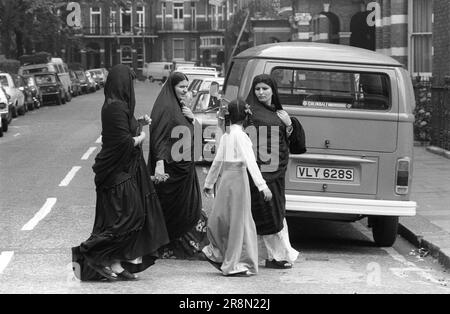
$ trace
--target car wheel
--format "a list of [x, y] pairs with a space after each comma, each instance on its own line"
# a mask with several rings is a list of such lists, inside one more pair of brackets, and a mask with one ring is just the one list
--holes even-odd
[[67, 94], [66, 92], [66, 101], [69, 102], [70, 102], [72, 98], [71, 93], [72, 92], [68, 92]]
[[2, 126], [1, 128], [3, 132], [7, 132], [8, 130], [8, 123], [7, 119], [2, 119]]
[[64, 97], [61, 97], [61, 102], [62, 104], [66, 104], [66, 97], [62, 98]]
[[391, 247], [394, 243], [397, 237], [398, 229], [398, 224], [399, 220], [398, 216], [375, 216], [369, 218], [369, 223], [372, 227], [372, 232], [374, 240], [377, 245], [381, 247]]
[[20, 115], [24, 115], [26, 112], [26, 104], [25, 104], [20, 108], [18, 110], [18, 114]]
[[56, 100], [56, 105], [58, 105], [58, 106], [62, 104], [62, 99], [60, 95], [59, 94]]
[[0, 129], [0, 137], [3, 137], [3, 125]]
[[29, 103], [27, 107], [28, 107], [28, 111], [33, 111], [35, 109], [34, 104], [34, 102], [30, 102], [32, 103]]

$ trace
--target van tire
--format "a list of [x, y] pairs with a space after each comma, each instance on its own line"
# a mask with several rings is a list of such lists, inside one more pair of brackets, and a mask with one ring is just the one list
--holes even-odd
[[0, 129], [0, 137], [3, 137], [3, 125]]
[[377, 245], [381, 247], [391, 247], [394, 243], [397, 237], [398, 230], [399, 216], [375, 216], [369, 218], [370, 222], [369, 223], [372, 227], [372, 232], [374, 240]]
[[12, 112], [12, 117], [15, 118], [18, 116], [17, 109], [17, 103], [14, 107], [13, 105]]

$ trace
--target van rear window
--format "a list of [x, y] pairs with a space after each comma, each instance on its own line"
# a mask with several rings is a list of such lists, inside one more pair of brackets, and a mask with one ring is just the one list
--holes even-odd
[[283, 105], [298, 105], [306, 107], [351, 110], [387, 110], [391, 107], [390, 86], [389, 78], [386, 74], [378, 73], [337, 71], [291, 68], [274, 68], [271, 74], [277, 83], [280, 100]]

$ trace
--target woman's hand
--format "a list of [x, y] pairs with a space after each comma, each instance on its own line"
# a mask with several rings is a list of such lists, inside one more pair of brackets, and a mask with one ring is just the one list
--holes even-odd
[[140, 144], [145, 140], [146, 135], [144, 131], [141, 131], [140, 135], [135, 137], [133, 137], [134, 141], [134, 145], [135, 147]]
[[277, 110], [277, 114], [280, 119], [285, 125], [287, 127], [291, 126], [292, 124], [292, 122], [290, 118], [288, 113], [284, 110]]
[[206, 188], [206, 186], [203, 190], [204, 195], [208, 198], [214, 198], [213, 190], [209, 188]]
[[138, 118], [139, 123], [141, 123], [143, 125], [150, 125], [152, 120], [151, 119], [147, 114]]
[[164, 182], [169, 178], [169, 174], [165, 173], [164, 165], [164, 161], [163, 160], [159, 160], [156, 164], [155, 171], [155, 179], [156, 183]]
[[183, 106], [182, 108], [182, 112], [185, 117], [189, 119], [194, 120], [194, 118], [195, 118], [193, 113], [187, 106]]
[[267, 202], [271, 200], [272, 198], [272, 194], [269, 188], [267, 188], [262, 191], [264, 195], [264, 200]]

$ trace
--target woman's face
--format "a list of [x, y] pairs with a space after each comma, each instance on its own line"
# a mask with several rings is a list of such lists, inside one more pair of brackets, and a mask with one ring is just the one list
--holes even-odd
[[177, 97], [179, 101], [185, 100], [188, 90], [188, 86], [189, 84], [187, 80], [182, 80], [184, 81], [179, 82], [174, 88], [176, 96]]
[[271, 104], [273, 92], [271, 87], [268, 85], [264, 83], [259, 83], [255, 86], [255, 90], [254, 91], [256, 96], [259, 101], [268, 105], [270, 105]]

